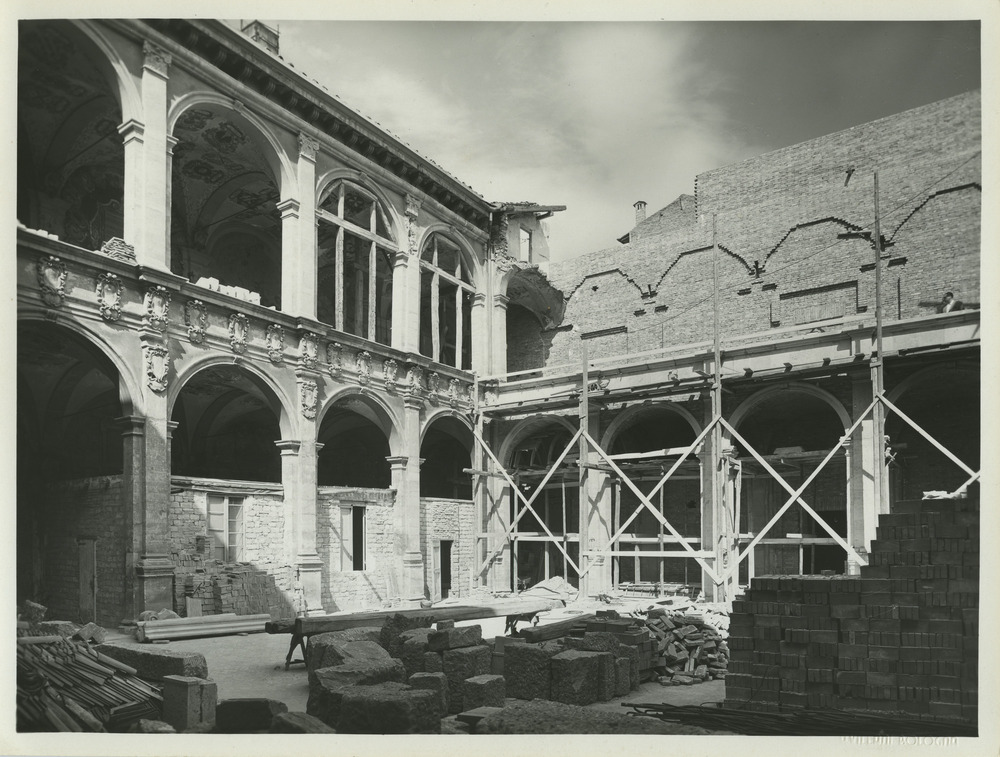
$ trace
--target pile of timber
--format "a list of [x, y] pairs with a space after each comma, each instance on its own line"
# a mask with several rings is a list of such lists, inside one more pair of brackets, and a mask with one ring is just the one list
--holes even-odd
[[222, 614], [197, 617], [139, 621], [137, 625], [136, 639], [141, 642], [190, 638], [233, 634], [262, 632], [270, 618], [270, 614], [244, 615], [237, 615], [233, 613]]
[[88, 644], [54, 635], [50, 636], [20, 636], [17, 640], [17, 673], [16, 706], [18, 731], [111, 732], [125, 731], [140, 719], [159, 719], [162, 708], [162, 698], [158, 688], [138, 678], [135, 669], [93, 650]]
[[670, 614], [665, 608], [650, 608], [645, 624], [647, 630], [654, 636], [659, 657], [656, 668], [660, 674], [659, 683], [666, 685], [689, 685], [713, 679], [724, 679], [728, 668], [729, 654], [728, 645], [717, 628], [706, 621], [702, 615]]

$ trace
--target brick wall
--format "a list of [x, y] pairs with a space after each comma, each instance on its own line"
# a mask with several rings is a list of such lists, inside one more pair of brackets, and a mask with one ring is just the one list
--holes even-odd
[[471, 501], [431, 498], [421, 498], [421, 544], [424, 557], [425, 594], [436, 598], [435, 583], [434, 547], [442, 540], [452, 540], [451, 555], [451, 588], [449, 596], [460, 597], [468, 595], [470, 586], [469, 577], [478, 568], [478, 564], [474, 564], [477, 527], [476, 505]]
[[[403, 546], [396, 544], [396, 531], [394, 510], [395, 490], [336, 487], [319, 487], [317, 494], [317, 551], [323, 562], [322, 581], [322, 603], [327, 612], [376, 608], [399, 595], [397, 568]], [[341, 508], [364, 506], [366, 510], [366, 570], [354, 571], [349, 564], [342, 562]]]
[[[555, 334], [547, 365], [575, 359], [582, 335], [613, 327], [626, 327], [621, 333], [600, 337], [599, 352], [604, 355], [622, 354], [711, 339], [713, 326], [712, 218], [715, 214], [719, 247], [720, 321], [723, 336], [745, 334], [840, 315], [874, 314], [874, 248], [864, 239], [841, 239], [840, 234], [869, 227], [874, 219], [872, 172], [879, 169], [882, 236], [888, 241], [882, 303], [887, 320], [931, 314], [946, 290], [967, 303], [979, 303], [980, 156], [980, 98], [976, 91], [701, 174], [696, 181], [697, 220], [685, 213], [658, 214], [634, 229], [630, 243], [550, 265], [549, 278], [568, 297], [563, 325], [573, 328]], [[855, 169], [845, 187], [848, 167]]]
[[[175, 565], [174, 611], [186, 615], [186, 596], [200, 600], [203, 615], [230, 612], [241, 614], [271, 613], [273, 617], [294, 616], [296, 608], [294, 584], [295, 567], [284, 554], [284, 502], [282, 494], [265, 485], [259, 490], [248, 489], [244, 484], [237, 493], [219, 482], [204, 481], [196, 484], [187, 479], [175, 478], [172, 483], [168, 524], [173, 561]], [[212, 490], [244, 497], [244, 549], [241, 563], [224, 563], [212, 557], [211, 541], [207, 537], [207, 497]]]
[[79, 555], [78, 538], [96, 538], [97, 623], [117, 627], [125, 601], [125, 578], [128, 568], [126, 564], [130, 544], [126, 537], [126, 522], [121, 503], [122, 476], [101, 476], [67, 481], [49, 482], [45, 487], [46, 506], [51, 518], [44, 546], [44, 569], [49, 595], [41, 600], [49, 607], [48, 618], [75, 620], [80, 618]]

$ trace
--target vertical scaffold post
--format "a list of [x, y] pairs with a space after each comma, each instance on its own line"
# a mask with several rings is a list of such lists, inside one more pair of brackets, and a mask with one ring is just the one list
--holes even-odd
[[[880, 228], [879, 180], [877, 169], [874, 173], [874, 225], [876, 342], [871, 364], [872, 369], [873, 395], [878, 398], [884, 393], [883, 321], [882, 280], [882, 242]], [[875, 513], [885, 513], [889, 512], [887, 471], [885, 463], [885, 409], [882, 403], [878, 402], [873, 409], [875, 431], [874, 436], [876, 481], [875, 488], [876, 502]]]
[[[711, 466], [712, 526], [711, 530], [715, 543], [715, 566], [727, 566], [730, 557], [731, 545], [725, 501], [725, 492], [721, 468], [722, 426], [716, 422], [721, 415], [721, 389], [720, 302], [719, 271], [719, 250], [717, 238], [717, 215], [713, 213], [712, 224], [713, 266], [713, 379], [711, 395], [711, 416], [714, 424], [711, 435], [711, 453], [707, 458]], [[728, 597], [725, 585], [714, 586], [713, 597], [714, 601], [725, 601]]]
[[589, 556], [586, 554], [589, 549], [589, 522], [591, 507], [590, 499], [587, 491], [588, 483], [588, 464], [589, 446], [586, 438], [589, 431], [589, 357], [586, 342], [581, 340], [582, 361], [581, 372], [581, 388], [579, 404], [579, 421], [581, 432], [579, 443], [579, 489], [577, 498], [579, 514], [579, 540], [578, 563], [581, 573], [579, 580], [579, 591], [581, 596], [587, 596]]

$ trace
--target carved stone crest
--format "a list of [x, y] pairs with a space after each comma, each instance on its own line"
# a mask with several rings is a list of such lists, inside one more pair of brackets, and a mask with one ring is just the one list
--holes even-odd
[[460, 392], [460, 381], [456, 378], [452, 378], [449, 382], [448, 394], [449, 402], [454, 408], [458, 403]]
[[154, 286], [147, 289], [144, 299], [144, 308], [146, 313], [145, 320], [149, 327], [158, 331], [162, 331], [167, 327], [171, 297], [170, 292], [162, 286]]
[[490, 381], [484, 383], [484, 402], [488, 405], [494, 405], [497, 403], [499, 395], [499, 381]]
[[427, 378], [427, 386], [428, 392], [432, 395], [437, 395], [440, 391], [441, 382], [439, 373], [431, 371]]
[[96, 294], [101, 317], [110, 322], [116, 322], [121, 316], [121, 305], [123, 289], [123, 284], [117, 275], [106, 273], [98, 276], [96, 284]]
[[136, 262], [136, 257], [134, 247], [128, 244], [121, 238], [113, 237], [104, 242], [101, 248], [101, 252], [114, 259], [128, 263], [132, 263]]
[[65, 284], [67, 276], [66, 264], [57, 257], [47, 256], [40, 259], [38, 265], [38, 279], [42, 298], [46, 305], [55, 308], [62, 306], [65, 295]]
[[284, 338], [282, 326], [278, 324], [270, 324], [267, 329], [266, 336], [266, 345], [268, 356], [272, 363], [279, 364], [283, 361]]
[[232, 351], [238, 354], [242, 354], [246, 351], [248, 331], [248, 321], [246, 315], [241, 313], [234, 313], [230, 315], [229, 324], [230, 343]]
[[408, 364], [405, 382], [406, 391], [412, 394], [419, 394], [423, 388], [423, 370], [419, 365], [413, 364]]
[[398, 373], [398, 363], [394, 359], [390, 358], [383, 362], [383, 373], [385, 381], [386, 391], [395, 392]]
[[343, 365], [342, 361], [343, 357], [343, 349], [342, 345], [336, 342], [331, 342], [327, 344], [327, 361], [329, 365], [329, 372], [332, 377], [338, 377], [341, 373], [343, 369]]
[[202, 301], [195, 299], [185, 302], [184, 318], [189, 340], [195, 344], [201, 344], [204, 340], [208, 324], [207, 311], [206, 307]]
[[300, 344], [300, 363], [303, 367], [310, 368], [315, 368], [318, 358], [318, 335], [306, 331], [301, 333]]
[[357, 367], [358, 380], [360, 384], [365, 385], [369, 384], [371, 373], [371, 357], [370, 353], [366, 351], [358, 352], [356, 365]]
[[299, 380], [301, 408], [303, 416], [309, 419], [314, 419], [317, 413], [318, 395], [318, 386], [316, 380], [303, 378]]
[[169, 352], [165, 346], [154, 344], [144, 344], [143, 349], [144, 353], [147, 385], [155, 392], [163, 392], [167, 386], [167, 378], [169, 370]]

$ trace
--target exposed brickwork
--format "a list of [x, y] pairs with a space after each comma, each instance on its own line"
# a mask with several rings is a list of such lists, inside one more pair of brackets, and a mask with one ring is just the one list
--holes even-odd
[[879, 170], [882, 234], [891, 244], [885, 248], [883, 307], [887, 320], [931, 314], [946, 290], [967, 303], [979, 303], [980, 156], [980, 95], [972, 92], [701, 174], [697, 179], [697, 219], [676, 201], [634, 228], [628, 244], [550, 265], [549, 277], [568, 298], [564, 323], [573, 330], [556, 334], [546, 364], [557, 364], [576, 358], [581, 335], [613, 326], [626, 326], [626, 333], [604, 336], [587, 347], [592, 354], [621, 354], [711, 339], [713, 326], [712, 217], [716, 217], [719, 244], [720, 322], [723, 335], [745, 334], [830, 317], [874, 313], [873, 247], [867, 240], [838, 238], [842, 233], [870, 227], [874, 217], [872, 172]]
[[[328, 612], [379, 607], [390, 598], [398, 595], [396, 567], [399, 562], [394, 535], [395, 531], [394, 518], [395, 491], [390, 490], [331, 487], [319, 487], [317, 495], [317, 551], [323, 561], [322, 586], [322, 603]], [[341, 507], [366, 506], [366, 570], [356, 571], [342, 561]]]
[[80, 548], [77, 542], [79, 538], [96, 539], [97, 624], [116, 627], [120, 620], [120, 609], [124, 603], [125, 584], [123, 580], [127, 570], [128, 543], [125, 532], [125, 516], [121, 503], [121, 476], [101, 476], [70, 481], [50, 482], [44, 489], [53, 529], [46, 538], [44, 556], [46, 580], [51, 595], [38, 599], [49, 608], [47, 617], [51, 619], [77, 619], [80, 615]]
[[474, 550], [476, 542], [477, 506], [471, 501], [421, 498], [421, 542], [424, 560], [425, 592], [427, 596], [435, 596], [435, 582], [434, 547], [444, 540], [451, 540], [451, 588], [449, 596], [460, 597], [468, 595], [470, 572], [476, 570]]

